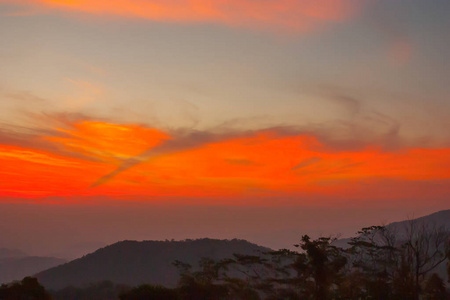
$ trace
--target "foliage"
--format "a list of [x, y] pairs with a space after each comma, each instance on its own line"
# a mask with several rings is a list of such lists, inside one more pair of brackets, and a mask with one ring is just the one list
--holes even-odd
[[123, 293], [131, 289], [130, 287], [125, 285], [119, 284], [115, 284], [110, 281], [101, 281], [103, 282], [96, 283], [91, 284], [85, 287], [76, 287], [70, 286], [60, 290], [51, 292], [53, 300], [78, 300], [82, 299], [97, 300], [112, 300], [119, 299], [118, 295]]
[[[383, 226], [374, 226], [363, 228], [349, 243], [349, 247], [345, 249], [334, 246], [334, 239], [327, 237], [320, 237], [314, 240], [306, 235], [302, 236], [299, 244], [295, 245], [300, 251], [281, 250], [263, 253], [259, 256], [247, 255], [234, 255], [234, 259], [216, 261], [205, 259], [200, 263], [201, 269], [194, 272], [191, 266], [177, 261], [177, 265], [181, 273], [180, 287], [184, 292], [185, 299], [265, 299], [269, 300], [288, 299], [312, 299], [316, 300], [339, 299], [389, 299], [416, 300], [420, 297], [427, 299], [445, 299], [446, 294], [444, 282], [435, 274], [427, 275], [450, 255], [449, 233], [445, 228], [410, 222], [402, 233]], [[244, 291], [250, 292], [246, 297]]]
[[162, 286], [146, 285], [142, 285], [121, 294], [120, 296], [120, 300], [174, 300], [181, 299], [177, 290], [167, 288]]
[[3, 300], [50, 300], [51, 298], [50, 294], [48, 293], [42, 285], [40, 285], [37, 279], [32, 277], [25, 277], [22, 281], [18, 282], [14, 282], [8, 285], [4, 285], [0, 286], [0, 299]]
[[200, 271], [193, 271], [192, 266], [178, 261], [175, 262], [175, 266], [180, 270], [181, 274], [179, 285], [179, 289], [182, 299], [190, 300], [213, 299], [221, 300], [230, 299], [255, 300], [259, 299], [258, 294], [242, 280], [238, 278], [230, 278], [227, 273], [229, 265], [235, 261], [226, 258], [217, 262], [210, 259], [204, 258], [199, 263], [200, 267]]
[[428, 279], [425, 284], [424, 291], [424, 299], [430, 300], [439, 299], [445, 299], [446, 297], [446, 291], [444, 281], [435, 273], [433, 273]]

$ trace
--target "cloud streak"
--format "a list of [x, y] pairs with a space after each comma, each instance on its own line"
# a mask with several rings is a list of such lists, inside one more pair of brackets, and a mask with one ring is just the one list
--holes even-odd
[[90, 186], [92, 187], [96, 187], [106, 183], [121, 173], [141, 163], [162, 155], [168, 155], [179, 152], [186, 151], [200, 147], [210, 143], [217, 142], [229, 138], [234, 134], [226, 133], [228, 134], [216, 134], [205, 131], [182, 130], [181, 132], [176, 132], [179, 134], [176, 138], [168, 140], [161, 145], [150, 148], [139, 155], [126, 160], [114, 171], [102, 177]]
[[312, 157], [303, 161], [299, 164], [293, 167], [291, 170], [295, 170], [303, 168], [319, 162], [320, 162], [321, 158], [317, 157]]
[[[60, 10], [70, 12], [79, 12], [99, 15], [114, 16], [130, 18], [140, 18], [160, 22], [191, 23], [215, 23], [235, 27], [245, 27], [245, 28], [293, 32], [302, 32], [309, 31], [326, 22], [337, 22], [349, 19], [358, 11], [361, 1], [349, 0], [267, 0], [263, 1], [257, 0], [176, 0], [172, 1], [160, 0], [89, 0], [25, 0], [18, 3], [42, 7], [48, 9]], [[0, 0], [0, 3], [10, 3], [17, 4], [17, 1], [5, 0]]]

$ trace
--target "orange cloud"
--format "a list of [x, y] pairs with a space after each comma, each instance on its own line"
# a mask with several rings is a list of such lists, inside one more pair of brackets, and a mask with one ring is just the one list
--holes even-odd
[[[181, 22], [218, 23], [230, 26], [269, 30], [280, 30], [294, 32], [300, 32], [314, 28], [319, 24], [328, 21], [341, 21], [349, 18], [357, 11], [360, 1], [350, 0], [267, 0], [263, 1], [257, 0], [174, 0], [170, 1], [164, 0], [27, 0], [20, 3], [26, 2], [36, 4], [49, 8], [73, 12], [82, 12], [99, 15], [107, 15], [146, 19], [164, 22]], [[11, 2], [11, 0], [0, 0], [0, 3]]]
[[164, 140], [170, 137], [161, 131], [133, 125], [126, 126], [92, 121], [82, 121], [82, 122], [74, 124], [72, 129], [60, 129], [58, 130], [66, 135], [62, 137], [45, 137], [49, 140], [58, 144], [67, 150], [75, 152], [110, 163], [116, 164], [124, 160], [138, 155], [150, 148], [159, 144]]
[[59, 156], [48, 152], [29, 149], [5, 145], [0, 145], [0, 163], [2, 167], [0, 170], [0, 196], [5, 197], [35, 198], [58, 195], [62, 196], [81, 195], [91, 181], [105, 172], [111, 171], [112, 167], [107, 165], [103, 165], [83, 160]]
[[[150, 200], [154, 197], [185, 197], [205, 199], [216, 197], [230, 200], [245, 197], [260, 197], [277, 196], [298, 199], [299, 195], [306, 197], [322, 197], [354, 199], [374, 198], [379, 199], [398, 199], [407, 195], [414, 197], [442, 196], [450, 191], [439, 187], [439, 182], [450, 180], [450, 148], [440, 148], [430, 149], [412, 148], [394, 152], [387, 152], [376, 146], [354, 151], [342, 151], [334, 150], [318, 141], [314, 136], [302, 134], [281, 134], [276, 130], [267, 130], [245, 135], [240, 134], [216, 136], [211, 133], [199, 134], [189, 138], [169, 135], [158, 130], [136, 125], [120, 125], [90, 121], [75, 123], [70, 130], [59, 130], [65, 134], [61, 137], [43, 137], [55, 145], [84, 156], [86, 159], [67, 157], [49, 152], [5, 145], [0, 145], [0, 197], [25, 197], [32, 198], [50, 196], [108, 196], [131, 199], [137, 197]], [[89, 187], [107, 174], [115, 174], [94, 189]], [[130, 160], [135, 160], [132, 165], [122, 168]]]
[[[137, 188], [144, 192], [149, 189], [160, 189], [172, 196], [181, 196], [186, 193], [193, 196], [218, 195], [247, 195], [258, 194], [262, 195], [273, 192], [288, 193], [326, 194], [332, 195], [339, 191], [346, 190], [356, 182], [374, 182], [380, 179], [388, 179], [404, 181], [414, 181], [450, 178], [449, 168], [450, 164], [450, 149], [412, 149], [397, 153], [384, 153], [375, 147], [356, 152], [328, 152], [324, 150], [316, 150], [319, 143], [314, 137], [302, 136], [279, 137], [271, 133], [261, 133], [255, 137], [234, 139], [206, 145], [200, 148], [160, 157], [135, 167], [121, 174], [104, 188], [111, 186], [121, 186], [115, 191], [119, 192], [127, 186], [134, 186], [133, 181], [140, 183]], [[299, 169], [293, 169], [300, 162], [311, 158], [321, 158]], [[251, 162], [246, 164], [230, 164], [230, 160], [235, 160]]]

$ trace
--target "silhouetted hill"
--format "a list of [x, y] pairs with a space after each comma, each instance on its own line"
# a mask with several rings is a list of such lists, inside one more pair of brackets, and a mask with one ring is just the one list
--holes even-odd
[[[61, 264], [67, 261], [58, 258], [50, 257], [40, 257], [28, 256], [22, 257], [18, 257], [9, 257], [0, 259], [0, 283], [8, 283], [15, 280], [20, 280], [27, 276], [30, 276], [37, 273], [47, 269]], [[18, 252], [14, 252], [17, 254]]]
[[[71, 285], [80, 287], [92, 283], [108, 280], [117, 283], [133, 286], [144, 284], [158, 284], [170, 287], [175, 286], [179, 278], [178, 271], [172, 264], [176, 259], [194, 265], [203, 257], [215, 259], [230, 258], [234, 253], [247, 254], [257, 254], [271, 250], [242, 240], [225, 240], [201, 239], [199, 240], [173, 241], [123, 241], [100, 249], [83, 257], [40, 273], [36, 275], [41, 283], [48, 288], [55, 289], [60, 289]], [[416, 219], [425, 223], [450, 228], [450, 210], [446, 210]], [[409, 221], [390, 223], [387, 227], [394, 228], [400, 236]], [[445, 279], [444, 263], [437, 271]], [[344, 239], [336, 242], [341, 245], [345, 245], [350, 239]], [[367, 224], [369, 226], [378, 224]]]
[[[418, 218], [412, 219], [411, 221], [415, 221], [422, 222], [429, 225], [443, 226], [450, 230], [450, 208], [449, 210], [445, 210], [436, 212], [432, 214]], [[407, 221], [394, 222], [387, 225], [388, 228], [393, 229], [399, 232], [404, 233], [404, 231], [410, 221], [410, 220], [405, 220]]]
[[70, 286], [83, 286], [88, 284], [105, 280], [134, 286], [145, 283], [156, 284], [167, 286], [175, 286], [179, 278], [178, 271], [172, 264], [176, 259], [194, 265], [203, 257], [215, 259], [231, 258], [233, 253], [248, 254], [259, 254], [259, 251], [268, 251], [269, 249], [248, 242], [244, 240], [228, 240], [200, 239], [198, 240], [174, 241], [123, 241], [100, 249], [83, 257], [40, 273], [35, 275], [46, 288], [58, 289]]
[[[409, 222], [413, 221], [414, 222], [418, 222], [426, 224], [433, 226], [442, 226], [446, 228], [450, 231], [450, 209], [436, 212], [432, 214], [418, 218], [396, 222], [388, 223], [390, 224], [385, 225], [386, 227], [394, 232], [400, 237], [405, 234], [405, 231], [408, 226]], [[334, 242], [334, 245], [341, 247], [346, 248], [351, 239], [349, 238], [344, 238], [338, 240]], [[370, 224], [373, 225], [381, 225], [379, 224]], [[366, 226], [370, 226], [369, 224]]]
[[[404, 237], [406, 233], [406, 229], [411, 222], [417, 222], [417, 224], [425, 224], [425, 226], [436, 227], [443, 227], [450, 231], [450, 209], [436, 212], [432, 214], [418, 218], [403, 221], [395, 222], [385, 225], [389, 230], [396, 233], [396, 237], [400, 240]], [[437, 266], [433, 272], [437, 273], [440, 277], [444, 279], [444, 282], [448, 282], [448, 276], [446, 271], [446, 267], [447, 261], [445, 261]], [[339, 239], [332, 244], [343, 248], [347, 248], [348, 244], [351, 240], [349, 237], [344, 239]]]

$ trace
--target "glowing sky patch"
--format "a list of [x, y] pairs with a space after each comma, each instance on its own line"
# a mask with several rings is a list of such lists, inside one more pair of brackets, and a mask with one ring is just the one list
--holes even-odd
[[[179, 0], [173, 1], [151, 0], [95, 0], [91, 1], [83, 0], [29, 0], [20, 2], [19, 4], [26, 4], [48, 9], [54, 9], [72, 12], [81, 12], [98, 15], [107, 15], [134, 18], [142, 18], [162, 22], [203, 23], [217, 23], [235, 27], [243, 27], [268, 30], [280, 30], [292, 32], [298, 32], [309, 31], [324, 22], [331, 22], [341, 21], [353, 16], [359, 5], [357, 1], [331, 0], [322, 1], [304, 0], [273, 0], [267, 1], [245, 0]], [[2, 0], [3, 3], [18, 3], [13, 1]]]
[[67, 149], [84, 155], [91, 156], [106, 161], [114, 163], [127, 158], [138, 155], [149, 148], [157, 145], [170, 137], [159, 131], [135, 126], [129, 126], [117, 125], [99, 122], [86, 121], [74, 125], [74, 129], [70, 130], [59, 129], [68, 136], [62, 137], [48, 137], [49, 140], [61, 145]]
[[[395, 151], [386, 151], [375, 145], [352, 151], [331, 149], [310, 135], [281, 134], [275, 129], [246, 133], [238, 133], [201, 142], [191, 142], [189, 147], [184, 144], [176, 148], [163, 146], [184, 137], [171, 136], [159, 130], [136, 125], [122, 125], [90, 121], [82, 121], [72, 125], [72, 130], [63, 130], [65, 137], [42, 136], [41, 138], [50, 141], [58, 150], [61, 146], [66, 151], [84, 155], [86, 159], [69, 157], [54, 153], [4, 145], [0, 149], [1, 196], [16, 197], [72, 196], [95, 195], [160, 197], [165, 196], [194, 197], [246, 197], [276, 192], [282, 195], [293, 194], [328, 195], [356, 197], [376, 187], [382, 181], [414, 182], [450, 179], [450, 148], [406, 148]], [[120, 171], [97, 186], [91, 187], [100, 178], [116, 170]], [[362, 191], [354, 188], [361, 183], [367, 184], [366, 190]], [[134, 164], [120, 170], [121, 166], [131, 160]], [[422, 190], [422, 196], [427, 195], [427, 190]], [[383, 197], [392, 197], [386, 193]]]
[[277, 206], [281, 200], [293, 205], [315, 205], [321, 198], [326, 204], [344, 198], [349, 204], [403, 202], [413, 208], [435, 200], [436, 208], [446, 208], [449, 195], [450, 103], [449, 98], [450, 58], [449, 17], [450, 2], [445, 0], [428, 1], [278, 0], [59, 0], [0, 0], [0, 202], [26, 199], [42, 203], [49, 197], [133, 200], [164, 202], [167, 197], [178, 203], [223, 204], [259, 204], [262, 200]]

